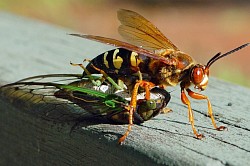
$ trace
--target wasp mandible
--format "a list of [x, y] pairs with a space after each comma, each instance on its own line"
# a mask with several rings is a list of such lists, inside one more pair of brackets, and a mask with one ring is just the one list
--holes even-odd
[[[208, 97], [199, 93], [195, 92], [190, 89], [190, 85], [194, 85], [194, 88], [200, 91], [205, 90], [208, 84], [209, 76], [209, 69], [214, 62], [245, 47], [247, 47], [250, 43], [247, 43], [228, 52], [223, 54], [219, 53], [210, 59], [206, 65], [196, 63], [191, 56], [181, 51], [149, 21], [139, 14], [133, 11], [122, 9], [116, 13], [121, 24], [118, 29], [118, 31], [123, 38], [129, 42], [129, 43], [109, 38], [91, 35], [71, 34], [72, 35], [112, 45], [116, 47], [122, 47], [112, 50], [111, 50], [99, 55], [91, 60], [87, 68], [92, 73], [97, 73], [104, 72], [116, 80], [120, 79], [131, 86], [132, 96], [136, 96], [137, 90], [133, 87], [138, 84], [144, 84], [145, 81], [152, 82], [154, 86], [159, 86], [163, 88], [180, 84], [181, 92], [181, 100], [188, 108], [188, 115], [192, 128], [193, 132], [197, 138], [202, 139], [203, 135], [198, 133], [195, 127], [193, 113], [190, 102], [186, 94], [187, 93], [191, 98], [207, 100], [208, 108], [208, 114], [210, 117], [213, 125], [216, 130], [224, 130], [225, 126], [217, 126], [214, 118], [210, 101]], [[137, 76], [134, 82], [126, 82], [126, 78]]]

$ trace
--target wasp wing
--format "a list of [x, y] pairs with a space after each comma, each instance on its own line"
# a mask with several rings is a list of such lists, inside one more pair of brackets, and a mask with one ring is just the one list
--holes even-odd
[[176, 60], [175, 60], [160, 56], [153, 52], [145, 49], [141, 47], [137, 46], [121, 41], [115, 39], [98, 36], [91, 35], [77, 34], [69, 34], [71, 35], [87, 39], [99, 42], [110, 45], [117, 47], [121, 47], [138, 53], [151, 58], [159, 60], [162, 62], [163, 62], [168, 65], [176, 65]]
[[155, 26], [149, 21], [139, 14], [133, 11], [122, 9], [120, 9], [117, 13], [118, 18], [122, 25], [120, 25], [118, 30], [121, 36], [130, 43], [148, 50], [153, 51], [161, 49], [168, 49], [179, 50], [169, 39], [165, 37], [162, 32], [160, 32], [156, 26]]

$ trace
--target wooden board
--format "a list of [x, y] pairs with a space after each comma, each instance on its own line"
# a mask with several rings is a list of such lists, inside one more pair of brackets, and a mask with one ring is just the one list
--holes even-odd
[[[217, 124], [227, 126], [228, 130], [219, 132], [213, 129], [210, 119], [207, 115], [207, 101], [191, 100], [195, 118], [195, 123], [199, 132], [204, 134], [205, 138], [201, 140], [195, 139], [187, 116], [187, 107], [182, 104], [180, 98], [180, 87], [168, 88], [171, 93], [172, 98], [168, 106], [173, 112], [162, 114], [140, 125], [134, 125], [124, 145], [118, 147], [117, 140], [125, 131], [128, 125], [119, 125], [90, 122], [82, 122], [79, 127], [71, 133], [72, 123], [56, 123], [39, 118], [32, 114], [28, 114], [25, 109], [1, 95], [0, 102], [0, 157], [0, 165], [107, 165], [150, 165], [154, 164], [175, 165], [248, 165], [250, 161], [250, 139], [249, 135], [250, 127], [250, 90], [246, 88], [221, 81], [214, 78], [210, 78], [209, 86], [203, 94], [207, 95], [211, 100]], [[77, 67], [70, 66], [69, 62], [81, 63], [83, 59], [93, 57], [113, 47], [98, 43], [69, 36], [70, 30], [6, 13], [0, 13], [0, 75], [1, 85], [19, 80], [26, 77], [42, 74], [61, 73], [75, 73], [79, 74], [83, 71]]]

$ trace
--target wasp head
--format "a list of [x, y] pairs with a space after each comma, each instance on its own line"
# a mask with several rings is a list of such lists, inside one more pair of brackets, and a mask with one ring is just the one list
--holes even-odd
[[250, 45], [250, 43], [246, 43], [226, 53], [222, 54], [220, 52], [218, 53], [208, 61], [207, 65], [204, 65], [198, 64], [192, 67], [190, 71], [190, 78], [191, 82], [195, 85], [195, 88], [201, 90], [205, 90], [208, 83], [209, 71], [210, 66], [215, 62], [220, 59], [239, 50]]
[[195, 85], [195, 88], [201, 90], [205, 90], [208, 83], [209, 72], [209, 68], [208, 68], [204, 65], [198, 64], [194, 66], [193, 66], [191, 70], [190, 71], [190, 78], [191, 82]]

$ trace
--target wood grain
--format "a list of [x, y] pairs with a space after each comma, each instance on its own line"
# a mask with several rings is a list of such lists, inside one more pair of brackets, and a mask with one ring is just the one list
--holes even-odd
[[[140, 125], [134, 125], [131, 132], [124, 145], [118, 147], [117, 140], [125, 131], [127, 126], [92, 122], [82, 122], [76, 130], [71, 130], [73, 123], [57, 123], [39, 118], [34, 114], [30, 114], [22, 107], [5, 96], [1, 95], [0, 102], [0, 157], [0, 165], [107, 165], [150, 165], [154, 164], [175, 165], [248, 165], [250, 161], [250, 113], [250, 89], [228, 83], [214, 78], [210, 78], [209, 86], [203, 94], [208, 95], [211, 100], [217, 124], [227, 126], [228, 130], [219, 132], [213, 129], [210, 119], [207, 115], [207, 101], [191, 100], [195, 118], [195, 124], [199, 132], [205, 135], [205, 139], [199, 140], [194, 138], [187, 116], [187, 108], [180, 101], [180, 87], [168, 88], [172, 97], [168, 107], [174, 110], [167, 114], [162, 114]], [[0, 13], [0, 79], [2, 84], [13, 82], [26, 77], [42, 74], [59, 73], [75, 73], [79, 74], [83, 71], [79, 68], [70, 66], [68, 62], [81, 63], [84, 58], [91, 58], [113, 47], [67, 35], [74, 32], [70, 30], [6, 13]]]

